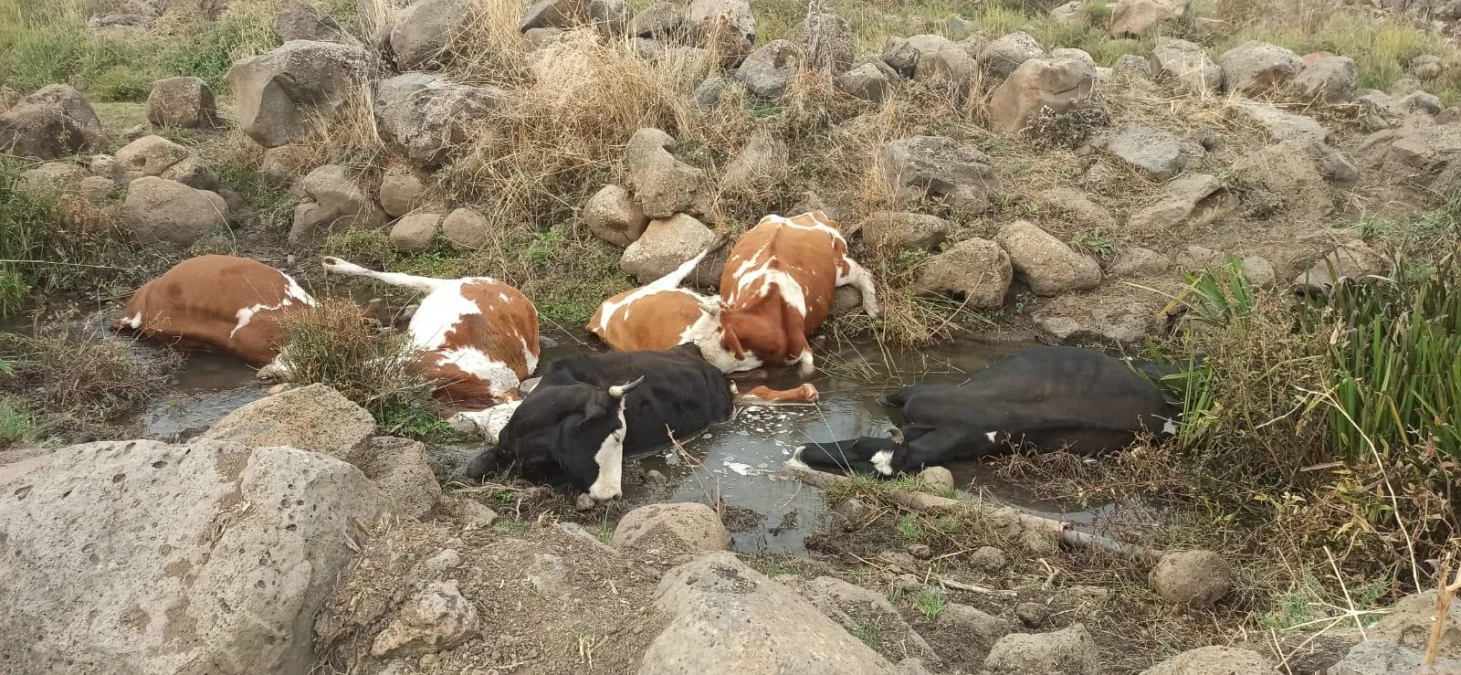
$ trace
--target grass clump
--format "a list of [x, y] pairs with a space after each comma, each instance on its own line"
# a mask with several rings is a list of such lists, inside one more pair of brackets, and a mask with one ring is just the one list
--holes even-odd
[[0, 432], [11, 441], [46, 438], [66, 442], [85, 442], [121, 436], [128, 417], [136, 412], [167, 383], [167, 369], [179, 356], [163, 352], [154, 360], [141, 360], [130, 353], [126, 341], [102, 337], [88, 328], [76, 332], [50, 328], [28, 335], [12, 333], [0, 334], [0, 358], [8, 365], [0, 376]]
[[914, 597], [914, 605], [917, 610], [924, 615], [928, 621], [933, 621], [937, 620], [947, 607], [947, 601], [943, 596], [931, 591], [922, 591]]
[[432, 396], [435, 384], [419, 375], [417, 354], [407, 334], [392, 331], [376, 332], [363, 320], [359, 308], [347, 299], [324, 300], [318, 307], [281, 319], [288, 347], [279, 359], [288, 367], [290, 382], [299, 385], [323, 383], [335, 389], [370, 412], [385, 433], [420, 438], [446, 433], [448, 428], [438, 415], [438, 407]]

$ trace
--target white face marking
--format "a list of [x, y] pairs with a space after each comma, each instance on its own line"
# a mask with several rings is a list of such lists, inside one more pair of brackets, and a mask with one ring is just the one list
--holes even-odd
[[894, 452], [890, 450], [878, 451], [872, 456], [871, 461], [878, 472], [885, 476], [891, 476], [893, 472], [891, 465], [891, 460]]
[[142, 323], [142, 313], [140, 312], [134, 316], [127, 318], [124, 322], [134, 330], [141, 328]]
[[593, 459], [599, 468], [597, 478], [589, 490], [589, 495], [595, 499], [602, 501], [622, 496], [623, 441], [627, 430], [625, 425], [624, 400], [620, 398], [618, 412], [619, 428], [605, 438]]
[[987, 439], [992, 443], [996, 441], [997, 432], [991, 431], [986, 434]]
[[469, 376], [489, 384], [490, 394], [495, 398], [500, 397], [517, 387], [520, 383], [520, 377], [506, 363], [493, 359], [476, 347], [468, 346], [438, 351], [440, 365], [453, 365]]
[[1174, 435], [1178, 432], [1178, 427], [1174, 420], [1164, 418], [1163, 434]]

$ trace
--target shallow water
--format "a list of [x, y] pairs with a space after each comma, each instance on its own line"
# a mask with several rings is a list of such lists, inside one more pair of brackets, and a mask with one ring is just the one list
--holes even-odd
[[[855, 343], [819, 351], [823, 371], [812, 380], [822, 395], [817, 406], [750, 406], [737, 409], [734, 418], [684, 442], [686, 457], [669, 448], [665, 453], [627, 460], [626, 474], [642, 478], [626, 481], [625, 501], [631, 505], [664, 501], [722, 502], [757, 514], [732, 532], [733, 548], [742, 552], [804, 553], [803, 539], [820, 528], [828, 512], [819, 490], [777, 473], [797, 445], [867, 435], [883, 435], [892, 423], [887, 410], [875, 402], [879, 396], [913, 382], [958, 383], [995, 360], [1033, 345], [1026, 343], [960, 342], [924, 350], [884, 353], [873, 343]], [[232, 357], [192, 353], [175, 374], [176, 384], [144, 410], [138, 420], [142, 437], [178, 442], [197, 435], [234, 409], [266, 395], [267, 386], [255, 379], [254, 370]], [[976, 461], [949, 466], [959, 485], [1041, 516], [1068, 521], [1084, 531], [1100, 531], [1105, 523], [1125, 520], [1118, 504], [1066, 509], [1059, 501], [1036, 499], [1028, 489], [1000, 479]], [[454, 443], [433, 448], [435, 459], [457, 469], [486, 446], [480, 443]], [[593, 351], [594, 347], [575, 336], [553, 335], [558, 345], [543, 351], [542, 363]], [[770, 380], [771, 386], [793, 386], [795, 381], [784, 375]]]

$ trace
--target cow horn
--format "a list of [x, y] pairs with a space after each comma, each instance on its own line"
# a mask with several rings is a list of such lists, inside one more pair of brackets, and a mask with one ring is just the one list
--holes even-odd
[[888, 433], [895, 445], [902, 446], [905, 440], [904, 436], [900, 428], [896, 427], [893, 427], [888, 430]]
[[705, 313], [713, 317], [718, 315], [724, 310], [724, 303], [718, 298], [701, 299], [699, 303], [700, 309]]
[[610, 386], [609, 391], [610, 396], [616, 399], [622, 399], [625, 395], [639, 386], [645, 380], [644, 376], [640, 376], [638, 379], [623, 385]]

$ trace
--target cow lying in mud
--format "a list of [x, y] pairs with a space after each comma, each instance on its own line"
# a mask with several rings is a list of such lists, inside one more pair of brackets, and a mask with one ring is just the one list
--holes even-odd
[[949, 462], [972, 460], [1017, 449], [1062, 450], [1088, 455], [1123, 449], [1145, 433], [1161, 436], [1173, 435], [1180, 407], [1167, 400], [1162, 391], [1148, 376], [1160, 369], [1153, 364], [1133, 364], [1092, 350], [1069, 347], [1036, 347], [995, 362], [960, 385], [917, 385], [904, 388], [881, 402], [902, 409], [903, 421], [887, 438], [868, 437], [799, 446], [792, 460], [815, 468], [887, 477]]
[[480, 481], [485, 475], [509, 467], [526, 479], [546, 481], [564, 477], [595, 499], [602, 500], [622, 496], [622, 463], [625, 455], [641, 454], [670, 444], [670, 435], [680, 439], [731, 417], [732, 389], [724, 374], [709, 364], [694, 345], [686, 344], [668, 350], [607, 353], [570, 358], [550, 363], [536, 387], [523, 399], [499, 434], [496, 446], [478, 455], [465, 471], [469, 480]]
[[318, 304], [294, 279], [274, 268], [254, 260], [230, 256], [208, 255], [182, 261], [135, 292], [123, 313], [110, 324], [115, 331], [131, 331], [145, 338], [165, 342], [179, 349], [233, 354], [256, 368], [274, 362], [285, 337], [279, 322], [282, 318]]
[[837, 223], [818, 210], [791, 218], [767, 216], [735, 244], [721, 278], [719, 301], [680, 286], [705, 256], [721, 246], [720, 239], [670, 273], [638, 289], [622, 293], [604, 302], [587, 327], [617, 350], [664, 349], [683, 343], [697, 344], [706, 360], [725, 373], [753, 370], [762, 366], [798, 365], [803, 377], [811, 374], [814, 362], [807, 339], [828, 316], [835, 287], [851, 284], [861, 290], [865, 312], [875, 317], [880, 313], [871, 276], [847, 254], [847, 246]]

